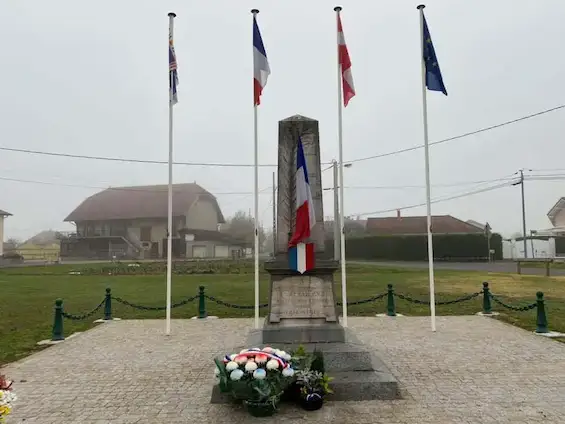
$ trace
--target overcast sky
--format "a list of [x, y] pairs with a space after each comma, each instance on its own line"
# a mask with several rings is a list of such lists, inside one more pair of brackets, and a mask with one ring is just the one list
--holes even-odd
[[[86, 2], [55, 0], [3, 0], [0, 20], [2, 63], [0, 70], [0, 147], [97, 156], [167, 160], [168, 113], [167, 12], [176, 11], [175, 44], [179, 66], [179, 102], [175, 108], [175, 161], [253, 163], [252, 60], [252, 7], [260, 8], [259, 22], [272, 71], [259, 108], [260, 164], [276, 164], [278, 121], [296, 113], [320, 120], [322, 161], [328, 162], [337, 157], [336, 31], [333, 4], [320, 0], [278, 2], [211, 0], [204, 2], [131, 0]], [[434, 92], [428, 94], [430, 142], [451, 137], [565, 104], [564, 1], [458, 0], [429, 0], [425, 12], [449, 96]], [[357, 93], [344, 112], [344, 156], [347, 161], [423, 144], [418, 2], [343, 0], [342, 20]], [[108, 186], [167, 183], [167, 166], [77, 159], [4, 151], [0, 151], [0, 208], [13, 214], [5, 224], [6, 237], [26, 238], [44, 229], [71, 229], [62, 220], [86, 197]], [[522, 167], [535, 169], [537, 175], [565, 174], [565, 108], [541, 116], [430, 148], [433, 199], [456, 195], [499, 184], [498, 179], [510, 176]], [[411, 152], [358, 162], [345, 172], [345, 215], [392, 216], [396, 212], [372, 213], [425, 202], [423, 148]], [[431, 205], [433, 213], [490, 223], [494, 231], [510, 234], [521, 230], [520, 189], [517, 185]], [[253, 169], [178, 165], [174, 171], [174, 182], [197, 182], [217, 196], [225, 215], [253, 208], [253, 194], [221, 194], [253, 191]], [[565, 179], [525, 182], [528, 229], [549, 228], [546, 213], [565, 192]], [[266, 189], [260, 199], [261, 220], [270, 226], [270, 189]], [[274, 167], [260, 168], [261, 188], [269, 188]], [[325, 191], [325, 215], [332, 215], [332, 193]], [[403, 215], [425, 215], [425, 207], [402, 210]], [[332, 185], [331, 171], [324, 172], [324, 187]], [[413, 186], [401, 189], [358, 188], [380, 186]], [[492, 179], [486, 184], [459, 184]]]

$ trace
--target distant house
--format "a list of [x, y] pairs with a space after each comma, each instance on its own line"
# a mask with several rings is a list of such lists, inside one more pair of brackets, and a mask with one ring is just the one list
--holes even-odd
[[[411, 216], [403, 217], [398, 212], [396, 217], [368, 218], [366, 226], [367, 233], [373, 235], [420, 235], [427, 234], [427, 216]], [[484, 233], [484, 229], [456, 218], [450, 215], [440, 215], [438, 216], [432, 216], [432, 228], [433, 234], [463, 234]]]
[[4, 237], [4, 221], [6, 217], [11, 216], [13, 215], [3, 210], [0, 210], [0, 256], [4, 253], [3, 249]]
[[[86, 199], [65, 218], [65, 222], [75, 222], [77, 233], [68, 235], [61, 240], [61, 257], [100, 258], [132, 258], [136, 259], [163, 258], [167, 256], [167, 233], [168, 189], [166, 185], [142, 186], [109, 188]], [[188, 184], [174, 184], [173, 189], [173, 207], [172, 253], [175, 258], [190, 257], [225, 257], [233, 255], [237, 242], [233, 240], [228, 240], [218, 232], [218, 225], [226, 222], [215, 197], [199, 185], [190, 183]]]
[[538, 236], [565, 236], [565, 197], [561, 197], [548, 212], [547, 216], [553, 227], [547, 229], [539, 230], [536, 232]]

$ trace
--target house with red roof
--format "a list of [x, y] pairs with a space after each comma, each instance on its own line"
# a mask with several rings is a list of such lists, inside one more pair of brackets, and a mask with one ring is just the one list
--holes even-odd
[[[61, 241], [61, 258], [103, 259], [124, 258], [142, 259], [163, 258], [167, 256], [168, 192], [168, 185], [153, 185], [109, 188], [87, 198], [65, 218], [65, 221], [74, 223], [77, 231]], [[173, 184], [173, 231], [173, 257], [188, 258], [232, 257], [234, 253], [242, 250], [241, 243], [228, 237], [218, 231], [218, 225], [226, 222], [214, 195], [195, 183]]]

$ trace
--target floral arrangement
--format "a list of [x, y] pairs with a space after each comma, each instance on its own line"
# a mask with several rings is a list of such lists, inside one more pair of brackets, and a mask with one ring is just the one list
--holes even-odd
[[324, 395], [334, 393], [329, 386], [329, 382], [333, 379], [326, 374], [318, 371], [308, 370], [301, 371], [297, 372], [297, 382], [300, 387], [301, 385], [301, 393], [306, 401], [313, 401], [318, 399], [322, 399]]
[[273, 412], [281, 396], [287, 387], [294, 382], [294, 376], [295, 372], [292, 366], [292, 356], [284, 351], [268, 347], [262, 349], [257, 348], [245, 349], [238, 354], [226, 355], [222, 361], [215, 359], [216, 365], [215, 374], [219, 382], [221, 391], [230, 393], [234, 399], [244, 401], [248, 407], [266, 408]]
[[0, 423], [5, 423], [5, 417], [11, 413], [13, 408], [13, 404], [17, 399], [16, 395], [12, 389], [12, 381], [6, 380], [5, 376], [0, 375]]

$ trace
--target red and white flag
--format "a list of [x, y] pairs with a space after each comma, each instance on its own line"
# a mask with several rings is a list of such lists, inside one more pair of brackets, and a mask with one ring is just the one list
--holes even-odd
[[341, 19], [338, 13], [337, 21], [339, 62], [341, 68], [342, 78], [343, 100], [345, 106], [347, 106], [350, 99], [355, 96], [355, 92], [353, 80], [351, 72], [351, 62], [348, 51], [343, 32]]

